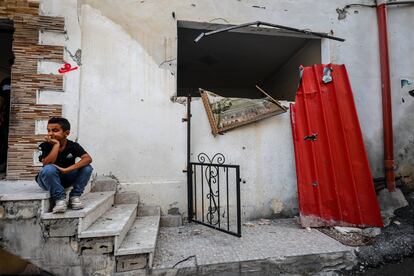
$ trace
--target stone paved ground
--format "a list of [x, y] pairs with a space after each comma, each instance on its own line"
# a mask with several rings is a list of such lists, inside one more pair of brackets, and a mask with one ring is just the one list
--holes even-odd
[[281, 258], [293, 256], [298, 256], [330, 253], [347, 251], [351, 253], [354, 249], [341, 244], [335, 240], [314, 229], [310, 230], [302, 229], [295, 219], [280, 219], [271, 221], [270, 225], [259, 225], [257, 221], [253, 222], [254, 226], [242, 226], [242, 237], [238, 238], [195, 223], [189, 224], [182, 227], [161, 228], [158, 240], [154, 261], [154, 269], [192, 267], [196, 266], [257, 260], [262, 260], [268, 258]]

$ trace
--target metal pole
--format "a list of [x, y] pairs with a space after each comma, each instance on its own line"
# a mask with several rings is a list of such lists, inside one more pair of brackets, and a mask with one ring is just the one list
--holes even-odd
[[187, 116], [185, 120], [187, 123], [187, 181], [188, 203], [188, 222], [191, 222], [193, 217], [193, 199], [192, 170], [192, 166], [190, 162], [191, 154], [191, 95], [190, 93], [187, 97]]
[[240, 190], [240, 180], [241, 182], [240, 175], [240, 168], [241, 167], [237, 166], [236, 171], [236, 189], [237, 197], [237, 234], [240, 238], [241, 236], [241, 207]]
[[379, 36], [380, 61], [381, 69], [381, 80], [382, 100], [383, 122], [384, 144], [384, 163], [386, 182], [389, 192], [395, 191], [394, 159], [393, 146], [393, 137], [392, 114], [391, 92], [390, 77], [389, 52], [388, 47], [387, 20], [387, 9], [385, 3], [380, 3], [377, 7], [377, 12]]

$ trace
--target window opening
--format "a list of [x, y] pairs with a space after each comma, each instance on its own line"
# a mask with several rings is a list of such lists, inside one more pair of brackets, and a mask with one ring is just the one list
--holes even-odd
[[307, 66], [321, 63], [321, 37], [308, 33], [299, 33], [289, 30], [284, 30], [265, 27], [255, 27], [247, 26], [223, 32], [215, 33], [213, 37], [205, 37], [196, 41], [200, 34], [232, 26], [228, 25], [183, 21], [178, 21], [177, 96], [187, 96], [190, 92], [191, 96], [200, 96], [199, 87], [225, 97], [248, 98], [263, 98], [264, 96], [255, 86], [259, 85], [272, 97], [277, 100], [294, 101], [295, 94], [299, 80], [299, 65]]

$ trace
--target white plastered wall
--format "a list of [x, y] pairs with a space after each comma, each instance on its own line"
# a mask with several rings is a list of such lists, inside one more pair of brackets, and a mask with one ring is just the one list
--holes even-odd
[[[79, 119], [69, 98], [64, 100], [64, 113], [79, 124], [77, 131], [80, 143], [93, 155], [95, 171], [99, 174], [113, 174], [122, 182], [122, 189], [140, 191], [142, 203], [161, 205], [164, 213], [176, 206], [182, 213], [186, 213], [186, 176], [182, 171], [186, 165], [186, 125], [180, 121], [185, 116], [186, 106], [170, 100], [176, 93], [176, 20], [236, 24], [250, 22], [258, 20], [321, 32], [330, 32], [346, 39], [345, 43], [322, 40], [322, 61], [346, 64], [350, 78], [362, 130], [372, 170], [374, 176], [382, 176], [382, 118], [376, 13], [374, 8], [350, 8], [345, 19], [339, 21], [335, 8], [347, 5], [349, 1], [288, 1], [262, 0], [227, 1], [177, 0], [140, 1], [80, 0], [77, 6], [75, 1], [58, 1], [68, 3], [68, 11], [79, 8], [80, 18], [83, 64], [78, 77], [80, 93], [77, 104]], [[211, 155], [217, 152], [224, 152], [228, 163], [239, 164], [241, 168], [243, 217], [248, 218], [272, 215], [272, 208], [290, 214], [297, 210], [296, 182], [295, 167], [289, 117], [287, 113], [224, 134], [213, 139], [201, 101], [195, 99], [192, 104], [193, 113], [192, 134], [192, 159], [201, 151]], [[392, 61], [412, 52], [413, 43], [400, 44], [414, 24], [409, 18], [410, 10], [390, 10], [391, 50]], [[400, 76], [414, 76], [412, 61], [406, 58], [403, 67], [393, 65], [393, 88], [397, 88]], [[409, 102], [394, 113], [399, 123], [409, 112], [413, 99], [408, 98]], [[65, 4], [59, 4], [55, 1], [45, 1], [55, 10], [64, 10]], [[413, 134], [404, 133], [405, 137], [396, 137], [397, 145]], [[403, 127], [410, 126], [410, 122], [404, 119]], [[393, 96], [394, 102], [401, 101], [399, 96]], [[52, 96], [48, 95], [43, 101], [51, 101]], [[397, 24], [400, 19], [404, 24]]]
[[[62, 1], [50, 0], [40, 0], [40, 15], [63, 17], [65, 21], [66, 34], [50, 32], [40, 32], [39, 40], [39, 44], [62, 46], [66, 48], [64, 55], [64, 61], [70, 63], [72, 67], [79, 67], [70, 54], [74, 55], [77, 50], [81, 48], [81, 32], [80, 23], [78, 15], [77, 0], [66, 0]], [[80, 74], [80, 68], [64, 74], [64, 82], [63, 91], [51, 91], [43, 90], [37, 92], [37, 103], [42, 104], [59, 104], [63, 106], [62, 115], [70, 121], [71, 125], [71, 134], [69, 138], [73, 140], [77, 140], [78, 136], [79, 100]], [[38, 73], [43, 74], [54, 74], [59, 75], [58, 69], [63, 67], [63, 63], [43, 61], [38, 61]], [[36, 121], [36, 134], [43, 134], [47, 133], [46, 129], [47, 121]]]

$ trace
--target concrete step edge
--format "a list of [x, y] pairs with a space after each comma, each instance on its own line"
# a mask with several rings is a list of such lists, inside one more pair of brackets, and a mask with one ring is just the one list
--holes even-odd
[[[107, 200], [112, 198], [112, 205], [113, 201], [115, 192], [111, 191], [109, 192], [96, 192], [84, 194], [81, 198], [83, 201], [85, 206], [84, 209], [78, 210], [72, 210], [69, 208], [65, 213], [57, 214], [53, 214], [52, 212], [44, 213], [42, 215], [42, 219], [46, 220], [49, 219], [56, 219], [79, 218], [84, 218], [95, 210], [101, 205], [105, 203]], [[91, 201], [91, 203], [88, 202]]]
[[133, 204], [121, 204], [113, 206], [109, 209], [90, 226], [85, 230], [79, 233], [78, 238], [87, 238], [102, 237], [117, 236], [121, 234], [124, 228], [130, 224], [130, 221], [133, 221], [136, 215], [137, 205]]
[[[150, 254], [151, 259], [155, 250], [159, 229], [160, 219], [160, 215], [156, 216], [149, 216], [137, 217], [135, 221], [120, 247], [115, 251], [115, 256], [120, 256], [140, 254]], [[150, 261], [152, 265], [152, 259]]]

